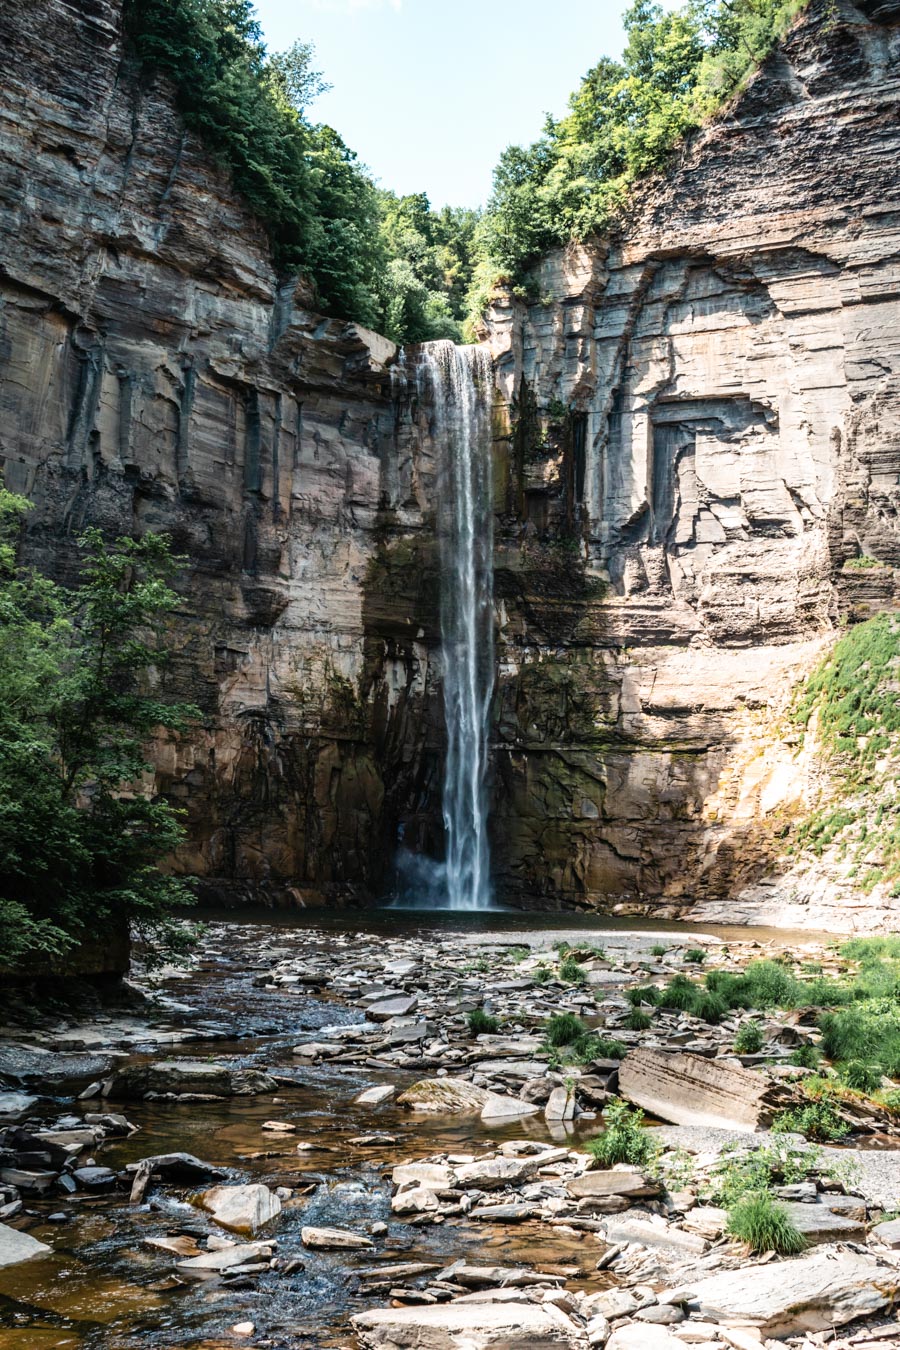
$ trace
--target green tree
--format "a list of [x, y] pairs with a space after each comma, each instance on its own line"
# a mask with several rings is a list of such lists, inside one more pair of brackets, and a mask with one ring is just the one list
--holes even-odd
[[151, 534], [140, 540], [122, 538], [107, 546], [98, 530], [88, 530], [79, 541], [83, 554], [80, 588], [73, 592], [16, 563], [16, 538], [28, 503], [0, 488], [0, 686], [5, 691], [0, 710], [0, 968], [9, 968], [40, 954], [63, 958], [82, 938], [128, 922], [164, 950], [172, 950], [182, 938], [170, 912], [192, 898], [187, 884], [160, 871], [157, 865], [184, 837], [178, 816], [169, 804], [148, 794], [142, 779], [150, 770], [144, 747], [156, 728], [182, 729], [195, 714], [193, 707], [166, 700], [159, 692], [166, 660], [165, 621], [178, 604], [168, 582], [176, 566], [165, 537]]

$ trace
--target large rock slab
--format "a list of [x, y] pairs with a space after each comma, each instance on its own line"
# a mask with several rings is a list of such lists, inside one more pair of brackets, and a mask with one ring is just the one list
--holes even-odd
[[626, 1057], [619, 1070], [619, 1092], [627, 1100], [664, 1120], [680, 1125], [708, 1126], [728, 1128], [744, 1132], [756, 1132], [771, 1116], [771, 1085], [761, 1074], [688, 1053], [671, 1054], [648, 1049], [639, 1049]]
[[481, 1118], [484, 1122], [497, 1124], [507, 1121], [524, 1118], [538, 1113], [540, 1109], [538, 1105], [513, 1097], [491, 1092], [488, 1096], [481, 1110]]
[[472, 1303], [466, 1301], [435, 1307], [420, 1307], [372, 1310], [352, 1317], [352, 1323], [365, 1350], [485, 1350], [489, 1347], [520, 1347], [524, 1350], [543, 1350], [561, 1346], [580, 1347], [583, 1342], [571, 1320], [555, 1306], [523, 1303]]
[[342, 1250], [365, 1249], [373, 1247], [373, 1242], [365, 1235], [348, 1230], [339, 1228], [306, 1226], [301, 1229], [301, 1240], [307, 1248], [327, 1250]]
[[832, 1211], [828, 1205], [817, 1203], [801, 1203], [780, 1201], [795, 1226], [804, 1236], [811, 1245], [831, 1242], [864, 1240], [866, 1233], [866, 1224], [858, 1219]]
[[191, 1278], [203, 1280], [215, 1278], [224, 1271], [247, 1265], [254, 1265], [271, 1260], [272, 1243], [246, 1243], [224, 1248], [218, 1251], [208, 1251], [199, 1256], [186, 1259], [177, 1263], [176, 1267], [177, 1271]]
[[604, 1171], [589, 1171], [566, 1182], [566, 1188], [570, 1195], [580, 1198], [598, 1196], [619, 1196], [635, 1198], [646, 1198], [658, 1195], [661, 1188], [659, 1183], [638, 1173], [612, 1170]]
[[277, 1083], [271, 1076], [256, 1070], [238, 1068], [212, 1060], [170, 1060], [141, 1065], [130, 1066], [114, 1075], [108, 1096], [112, 1099], [141, 1099], [149, 1094], [204, 1095], [223, 1097], [260, 1095], [277, 1091]]
[[239, 1233], [253, 1234], [272, 1221], [280, 1214], [282, 1206], [279, 1198], [264, 1184], [250, 1184], [237, 1186], [217, 1186], [200, 1195], [200, 1205], [211, 1214], [215, 1221], [223, 1227]]
[[25, 1233], [4, 1224], [0, 1224], [0, 1267], [14, 1265], [50, 1253], [52, 1248]]
[[486, 1090], [462, 1079], [448, 1077], [441, 1079], [428, 1079], [417, 1081], [397, 1097], [397, 1104], [411, 1110], [439, 1114], [457, 1114], [480, 1113], [491, 1094]]
[[496, 1189], [509, 1185], [515, 1185], [533, 1175], [543, 1163], [541, 1157], [537, 1155], [520, 1159], [502, 1157], [490, 1158], [459, 1166], [455, 1170], [456, 1181], [459, 1186], [484, 1190]]
[[819, 1331], [877, 1313], [895, 1301], [900, 1283], [900, 1272], [871, 1258], [845, 1250], [823, 1248], [813, 1254], [788, 1261], [724, 1272], [690, 1285], [687, 1290], [704, 1317], [757, 1327], [765, 1336], [781, 1338], [807, 1331]]

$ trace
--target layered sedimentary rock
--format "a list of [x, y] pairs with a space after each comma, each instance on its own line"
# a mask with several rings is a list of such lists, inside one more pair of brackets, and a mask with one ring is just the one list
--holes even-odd
[[[731, 895], [777, 861], [779, 832], [806, 804], [816, 767], [781, 717], [793, 686], [831, 641], [842, 617], [897, 603], [900, 364], [900, 193], [897, 185], [900, 4], [817, 0], [731, 108], [683, 149], [667, 178], [647, 185], [609, 239], [547, 258], [536, 279], [540, 303], [498, 298], [488, 318], [502, 404], [495, 448], [498, 653], [492, 829], [499, 895], [528, 905], [672, 907]], [[441, 723], [433, 514], [435, 465], [425, 411], [393, 345], [357, 327], [317, 317], [303, 285], [278, 283], [263, 232], [200, 145], [184, 132], [164, 84], [140, 85], [124, 59], [119, 3], [9, 0], [0, 11], [0, 457], [7, 485], [33, 498], [24, 554], [66, 580], [75, 575], [77, 530], [92, 522], [111, 532], [166, 528], [187, 560], [169, 689], [200, 704], [204, 721], [191, 736], [159, 746], [159, 786], [187, 807], [190, 843], [177, 863], [223, 894], [376, 897], [389, 883], [397, 842], [439, 856]]]
[[186, 600], [167, 688], [201, 706], [203, 722], [194, 735], [158, 747], [159, 786], [187, 807], [190, 843], [177, 865], [214, 883], [287, 886], [303, 896], [378, 892], [392, 859], [398, 819], [421, 818], [424, 843], [439, 804], [432, 791], [435, 720], [424, 699], [437, 618], [430, 547], [427, 438], [414, 438], [402, 381], [392, 381], [393, 344], [367, 331], [314, 314], [301, 284], [278, 285], [265, 235], [200, 145], [185, 133], [165, 85], [141, 85], [124, 58], [120, 3], [12, 2], [0, 11], [0, 410], [0, 457], [6, 485], [34, 501], [24, 544], [26, 557], [68, 581], [76, 570], [75, 536], [87, 522], [114, 533], [166, 529], [188, 561], [178, 584]]
[[[639, 191], [622, 225], [603, 242], [549, 256], [537, 271], [534, 304], [499, 296], [489, 316], [490, 339], [511, 418], [496, 591], [503, 597], [496, 837], [505, 893], [544, 894], [548, 905], [695, 901], [726, 895], [765, 872], [778, 855], [777, 836], [809, 797], [810, 765], [780, 716], [797, 681], [832, 640], [839, 621], [898, 604], [900, 473], [900, 273], [897, 262], [900, 195], [900, 4], [814, 3], [729, 109], [684, 148], [669, 175]], [[860, 555], [881, 565], [854, 569]]]

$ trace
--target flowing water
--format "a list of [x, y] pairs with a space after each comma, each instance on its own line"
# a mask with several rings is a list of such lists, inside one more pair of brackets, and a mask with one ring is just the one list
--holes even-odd
[[444, 902], [451, 910], [484, 909], [491, 903], [489, 843], [487, 829], [488, 723], [493, 684], [493, 633], [491, 432], [492, 368], [488, 352], [479, 346], [457, 346], [447, 340], [423, 346], [419, 376], [433, 408], [433, 435], [439, 464], [438, 523], [441, 569], [441, 620], [444, 704], [447, 748], [443, 787], [443, 811], [446, 845]]

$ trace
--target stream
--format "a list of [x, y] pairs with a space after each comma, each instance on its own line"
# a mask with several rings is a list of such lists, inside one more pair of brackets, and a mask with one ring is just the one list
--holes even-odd
[[[94, 1068], [51, 1086], [28, 1085], [41, 1100], [21, 1116], [55, 1116], [114, 1109], [140, 1128], [128, 1138], [111, 1140], [97, 1149], [97, 1163], [119, 1170], [151, 1154], [182, 1151], [229, 1170], [229, 1181], [259, 1181], [291, 1192], [271, 1233], [277, 1239], [278, 1269], [232, 1281], [188, 1282], [174, 1274], [173, 1256], [145, 1244], [148, 1238], [185, 1233], [201, 1241], [222, 1230], [189, 1201], [190, 1188], [155, 1183], [144, 1204], [129, 1205], [127, 1191], [28, 1199], [27, 1210], [39, 1218], [27, 1231], [53, 1248], [52, 1255], [0, 1270], [0, 1350], [206, 1350], [236, 1343], [230, 1328], [249, 1321], [255, 1329], [246, 1344], [276, 1348], [353, 1346], [349, 1315], [385, 1302], [385, 1294], [360, 1290], [360, 1274], [377, 1259], [445, 1263], [476, 1254], [481, 1263], [528, 1266], [566, 1274], [571, 1288], [601, 1289], [613, 1279], [596, 1269], [597, 1248], [578, 1236], [538, 1224], [408, 1223], [390, 1213], [390, 1168], [398, 1162], [442, 1152], [465, 1153], [508, 1139], [560, 1140], [561, 1125], [547, 1125], [542, 1114], [490, 1129], [476, 1116], [412, 1116], [389, 1101], [377, 1107], [354, 1103], [361, 1090], [387, 1082], [403, 1087], [422, 1073], [354, 1065], [299, 1065], [291, 1050], [322, 1030], [363, 1021], [364, 1013], [323, 991], [265, 987], [268, 969], [293, 955], [298, 942], [325, 950], [395, 939], [473, 944], [528, 935], [548, 944], [567, 934], [601, 942], [626, 933], [659, 933], [683, 939], [699, 932], [688, 925], [503, 912], [457, 914], [392, 911], [359, 916], [276, 914], [262, 921], [258, 912], [212, 917], [194, 966], [156, 981], [152, 1012], [109, 1009], [80, 1026], [43, 1027], [30, 1038], [5, 1028], [5, 1038], [34, 1042], [55, 1052], [118, 1053], [116, 1067], [169, 1057], [209, 1058], [272, 1072], [279, 1078], [277, 1094], [199, 1102], [133, 1101], [103, 1105], [76, 1097], [97, 1074]], [[309, 1224], [367, 1231], [385, 1224], [374, 1251], [309, 1251], [301, 1244], [300, 1229]], [[771, 951], [812, 942], [815, 935], [760, 930], [703, 928], [706, 937], [754, 942]], [[574, 1147], [598, 1132], [599, 1120], [567, 1122], [562, 1137]], [[296, 1127], [293, 1134], [266, 1133], [262, 1126], [273, 1118]]]

